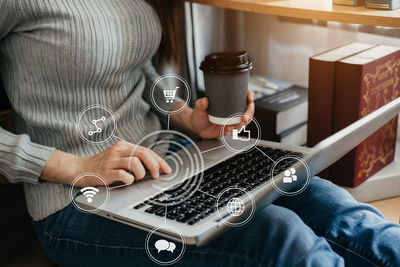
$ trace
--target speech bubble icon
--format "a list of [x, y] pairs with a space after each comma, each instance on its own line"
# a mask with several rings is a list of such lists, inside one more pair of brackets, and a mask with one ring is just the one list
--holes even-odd
[[159, 254], [160, 252], [161, 251], [166, 250], [168, 249], [170, 245], [169, 242], [163, 239], [161, 239], [155, 242], [155, 246], [158, 251]]
[[173, 242], [169, 242], [169, 246], [166, 250], [171, 252], [172, 253], [173, 253], [175, 248], [176, 248], [176, 246]]

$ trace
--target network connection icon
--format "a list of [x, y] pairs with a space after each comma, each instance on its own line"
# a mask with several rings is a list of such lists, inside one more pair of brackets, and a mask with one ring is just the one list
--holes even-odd
[[100, 190], [94, 187], [85, 187], [80, 190], [86, 198], [86, 200], [89, 204], [90, 203], [92, 202], [94, 197], [99, 191]]
[[103, 129], [98, 126], [98, 122], [103, 121], [103, 123], [106, 119], [105, 115], [104, 117], [103, 115], [100, 119], [96, 119], [92, 120], [92, 124], [96, 127], [96, 130], [94, 131], [88, 131], [88, 135], [91, 136], [96, 133], [101, 133]]

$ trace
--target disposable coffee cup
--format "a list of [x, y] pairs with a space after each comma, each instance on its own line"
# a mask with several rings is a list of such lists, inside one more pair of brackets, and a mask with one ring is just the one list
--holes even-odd
[[227, 125], [236, 124], [241, 122], [241, 115], [245, 112], [247, 105], [247, 95], [249, 75], [252, 65], [247, 52], [241, 51], [242, 52], [230, 53], [216, 53], [206, 56], [200, 67], [204, 74], [205, 93], [209, 101], [208, 114], [209, 112], [209, 120], [213, 123], [222, 125], [226, 124]]

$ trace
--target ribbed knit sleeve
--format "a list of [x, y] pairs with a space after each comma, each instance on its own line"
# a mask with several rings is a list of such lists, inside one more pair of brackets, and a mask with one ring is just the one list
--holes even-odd
[[[0, 127], [0, 174], [4, 175], [12, 183], [22, 182], [37, 183], [44, 167], [53, 151], [54, 148], [44, 146], [32, 143], [27, 135], [15, 135]], [[18, 22], [18, 12], [14, 0], [0, 0], [0, 42], [14, 27]], [[1, 75], [1, 68], [0, 70], [0, 77]]]
[[[167, 114], [161, 112], [155, 108], [151, 101], [150, 96], [150, 91], [153, 84], [155, 82], [161, 77], [156, 70], [149, 60], [142, 68], [146, 78], [146, 88], [143, 96], [145, 101], [151, 105], [152, 109], [165, 124], [167, 119]], [[164, 89], [168, 89], [165, 84], [161, 82], [157, 84], [157, 88], [154, 91], [154, 100], [161, 109], [165, 111], [170, 111], [173, 105], [165, 103], [165, 98], [163, 92]], [[176, 95], [173, 103], [183, 102], [185, 101]]]
[[37, 183], [44, 167], [48, 160], [54, 150], [54, 148], [32, 143], [27, 135], [15, 135], [1, 128], [0, 129], [0, 173], [6, 177], [12, 183], [22, 182]]
[[16, 5], [14, 0], [1, 0], [0, 3], [0, 40], [11, 31], [18, 22], [18, 17]]

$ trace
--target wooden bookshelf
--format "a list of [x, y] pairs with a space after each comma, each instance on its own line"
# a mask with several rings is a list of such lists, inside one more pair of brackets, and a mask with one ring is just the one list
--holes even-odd
[[370, 202], [371, 206], [372, 205], [382, 212], [388, 220], [393, 222], [400, 223], [400, 209], [399, 211], [400, 203], [400, 197], [394, 197], [396, 198], [392, 198], [373, 202]]
[[191, 2], [223, 8], [245, 11], [257, 13], [273, 15], [307, 19], [312, 19], [326, 21], [333, 21], [347, 23], [380, 26], [400, 28], [400, 9], [394, 10], [380, 10], [368, 9], [363, 6], [355, 7], [332, 5], [332, 0], [187, 0]]

